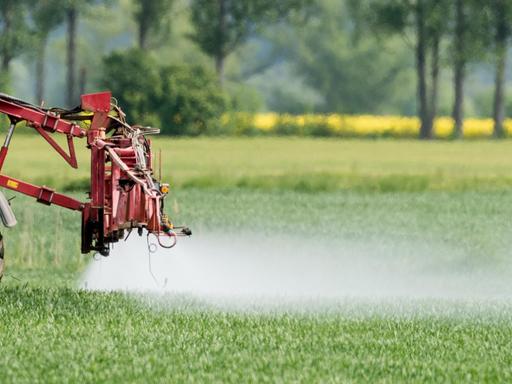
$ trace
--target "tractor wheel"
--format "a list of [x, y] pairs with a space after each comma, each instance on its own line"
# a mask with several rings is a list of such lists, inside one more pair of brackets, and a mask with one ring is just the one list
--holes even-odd
[[4, 248], [3, 237], [1, 233], [0, 234], [0, 282], [3, 276], [5, 266], [4, 265]]

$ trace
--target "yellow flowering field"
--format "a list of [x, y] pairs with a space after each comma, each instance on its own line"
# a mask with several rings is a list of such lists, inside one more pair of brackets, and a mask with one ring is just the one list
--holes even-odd
[[[236, 134], [258, 133], [267, 134], [311, 136], [367, 137], [386, 137], [409, 138], [418, 136], [420, 123], [417, 117], [367, 115], [315, 114], [294, 115], [271, 113], [260, 113], [256, 114], [242, 113], [223, 115], [222, 125], [230, 131]], [[464, 121], [464, 138], [484, 138], [492, 136], [493, 128], [493, 119], [483, 119], [469, 118]], [[450, 138], [453, 132], [453, 120], [449, 117], [440, 117], [436, 119], [434, 130], [436, 138]], [[505, 129], [508, 135], [512, 133], [512, 119], [506, 119], [505, 124]]]

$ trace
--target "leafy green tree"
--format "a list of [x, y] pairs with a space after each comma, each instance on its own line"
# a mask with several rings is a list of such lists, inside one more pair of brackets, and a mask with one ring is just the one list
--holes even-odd
[[[347, 4], [340, 5], [340, 1], [326, 0], [318, 3], [308, 16], [307, 23], [299, 22], [290, 29], [285, 26], [277, 31], [272, 31], [268, 34], [274, 36], [273, 41], [285, 55], [295, 71], [297, 77], [303, 78], [305, 83], [322, 97], [323, 101], [315, 106], [316, 111], [347, 113], [376, 113], [383, 112], [390, 100], [396, 101], [405, 91], [402, 83], [408, 83], [409, 68], [411, 64], [398, 39], [377, 39], [373, 36], [358, 33], [352, 28], [356, 22]], [[361, 19], [366, 17], [366, 10], [361, 10]]]
[[[444, 36], [448, 30], [449, 13], [450, 9], [448, 0], [372, 0], [373, 21], [378, 30], [396, 34], [413, 34], [415, 42], [414, 46], [416, 66], [418, 110], [418, 116], [421, 122], [420, 129], [420, 138], [425, 140], [433, 137], [433, 125], [437, 112], [437, 106], [439, 82], [440, 60], [440, 45]], [[430, 67], [430, 85], [428, 79], [429, 69]], [[428, 61], [430, 57], [430, 66]]]
[[127, 113], [127, 118], [130, 123], [159, 126], [160, 122], [157, 114], [156, 109], [161, 93], [160, 80], [156, 61], [154, 60], [142, 50], [134, 48], [123, 52], [114, 52], [104, 58], [103, 63], [103, 78], [100, 84], [113, 92], [114, 97], [118, 100], [119, 104]]
[[439, 82], [439, 78], [441, 63], [440, 54], [442, 39], [448, 32], [449, 28], [450, 12], [446, 12], [452, 0], [430, 0], [429, 8], [427, 10], [426, 30], [427, 36], [427, 43], [431, 48], [431, 80], [429, 100], [427, 128], [429, 132], [428, 137], [431, 137], [434, 124], [438, 109]]
[[495, 76], [495, 90], [493, 106], [494, 130], [494, 136], [500, 138], [505, 136], [504, 124], [505, 114], [505, 72], [507, 61], [507, 50], [512, 31], [510, 26], [512, 22], [512, 3], [507, 0], [491, 0], [488, 4], [494, 42], [493, 46], [496, 63]]
[[505, 83], [505, 72], [507, 64], [507, 52], [509, 43], [512, 36], [512, 30], [510, 26], [512, 22], [512, 3], [507, 0], [487, 0], [483, 1], [475, 0], [456, 0], [455, 7], [454, 50], [453, 54], [454, 66], [454, 81], [455, 97], [453, 115], [455, 122], [455, 131], [460, 137], [462, 130], [462, 120], [463, 84], [467, 60], [480, 60], [485, 55], [486, 51], [490, 53], [495, 65], [494, 95], [492, 105], [492, 114], [494, 121], [494, 137], [500, 138], [505, 136], [504, 125], [506, 100]]
[[76, 46], [78, 17], [79, 11], [83, 3], [81, 0], [66, 0], [66, 4], [64, 6], [67, 32], [66, 55], [66, 69], [67, 73], [66, 78], [66, 102], [67, 106], [71, 106], [76, 103]]
[[148, 50], [148, 40], [150, 33], [159, 31], [160, 30], [167, 15], [172, 8], [174, 0], [134, 0], [135, 8], [134, 16], [138, 29], [138, 47], [143, 50]]
[[272, 22], [282, 17], [290, 12], [303, 6], [308, 1], [300, 0], [283, 0], [279, 1], [267, 0], [191, 0], [191, 18], [194, 28], [194, 32], [191, 37], [205, 53], [215, 60], [215, 66], [221, 86], [224, 82], [225, 62], [226, 57], [247, 40], [254, 30], [264, 24]]
[[467, 42], [467, 21], [466, 8], [463, 0], [455, 0], [455, 26], [453, 36], [454, 44], [454, 58], [453, 62], [454, 72], [454, 100], [452, 116], [454, 120], [454, 137], [462, 137], [463, 133], [463, 119], [464, 83], [466, 68], [466, 51], [465, 47]]
[[40, 0], [33, 4], [30, 8], [31, 17], [34, 25], [35, 32], [36, 54], [36, 86], [35, 93], [36, 101], [40, 102], [44, 99], [45, 85], [45, 69], [46, 49], [48, 37], [51, 31], [60, 26], [64, 19], [65, 14], [60, 1], [58, 0]]
[[175, 135], [185, 134], [194, 136], [215, 131], [220, 117], [226, 107], [226, 98], [218, 86], [214, 73], [211, 73], [200, 66], [172, 65], [161, 68], [160, 77], [162, 91], [159, 106], [159, 114], [164, 133]]
[[61, 0], [61, 5], [65, 12], [65, 16], [67, 32], [66, 63], [67, 70], [66, 95], [66, 102], [68, 106], [71, 106], [77, 102], [77, 62], [76, 58], [77, 54], [77, 32], [79, 15], [87, 9], [87, 7], [100, 3], [110, 4], [113, 0]]
[[218, 85], [215, 75], [210, 73], [200, 66], [171, 65], [159, 68], [155, 60], [148, 55], [142, 50], [136, 48], [123, 52], [114, 52], [104, 59], [104, 70], [102, 85], [111, 90], [118, 101], [120, 106], [128, 112], [128, 122], [161, 127], [162, 133], [176, 135], [197, 135], [215, 131], [218, 120], [226, 107], [226, 100]]
[[10, 64], [12, 60], [23, 53], [30, 43], [30, 36], [28, 27], [26, 21], [27, 10], [25, 1], [21, 0], [0, 0], [0, 68], [2, 72], [0, 80], [3, 87], [6, 87], [8, 83]]
[[482, 12], [482, 3], [478, 0], [455, 0], [452, 4], [453, 10], [450, 14], [453, 20], [451, 30], [451, 47], [449, 60], [453, 68], [453, 89], [454, 97], [452, 111], [452, 115], [454, 122], [454, 135], [457, 139], [463, 136], [465, 87], [465, 83], [468, 63], [479, 60], [485, 53], [485, 48], [489, 43], [489, 36], [486, 26], [488, 18], [486, 12]]
[[[420, 138], [432, 138], [433, 124], [437, 113], [440, 65], [442, 61], [440, 54], [443, 40], [450, 36], [452, 43], [448, 51], [447, 60], [453, 65], [454, 75], [453, 85], [454, 95], [452, 114], [454, 121], [454, 132], [456, 137], [461, 137], [463, 133], [463, 120], [464, 84], [467, 62], [481, 56], [487, 38], [485, 30], [485, 14], [482, 10], [481, 2], [474, 0], [457, 0], [453, 1], [439, 0], [417, 0], [413, 1], [399, 0], [379, 0], [371, 2], [375, 5], [377, 25], [386, 26], [388, 32], [403, 34], [411, 33], [415, 39], [415, 51], [417, 78], [418, 108], [418, 114], [421, 120]], [[430, 82], [427, 80], [430, 69]]]

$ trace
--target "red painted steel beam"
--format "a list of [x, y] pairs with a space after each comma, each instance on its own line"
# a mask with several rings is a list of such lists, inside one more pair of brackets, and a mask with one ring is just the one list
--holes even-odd
[[[68, 146], [69, 154], [65, 152], [55, 140], [45, 131], [41, 127], [37, 126], [35, 128], [40, 135], [51, 145], [70, 166], [74, 168], [78, 168], [78, 164], [77, 160], [74, 146], [73, 137], [69, 135], [67, 137], [67, 142]], [[0, 150], [0, 160], [2, 160], [2, 154]]]
[[82, 138], [86, 136], [86, 131], [73, 123], [60, 118], [60, 117], [49, 112], [46, 112], [20, 105], [4, 100], [0, 99], [0, 112], [18, 120], [24, 120], [32, 124], [38, 125], [46, 131], [57, 132], [76, 137]]
[[80, 211], [84, 210], [85, 204], [77, 200], [62, 194], [56, 192], [46, 187], [37, 186], [11, 177], [0, 174], [0, 186], [16, 191], [35, 198], [40, 202], [47, 205], [55, 204], [56, 205], [73, 210]]

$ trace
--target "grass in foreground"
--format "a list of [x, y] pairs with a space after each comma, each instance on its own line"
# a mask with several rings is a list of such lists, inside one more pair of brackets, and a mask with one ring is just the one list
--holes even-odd
[[469, 312], [467, 318], [453, 319], [431, 316], [411, 318], [373, 317], [353, 318], [341, 316], [278, 314], [257, 315], [225, 313], [190, 309], [185, 300], [174, 306], [152, 309], [122, 294], [87, 293], [68, 289], [28, 289], [0, 288], [0, 364], [3, 382], [91, 382], [276, 382], [506, 382], [512, 379], [512, 358], [510, 354], [512, 331], [509, 321], [482, 321]]
[[[80, 215], [57, 208], [42, 206], [22, 196], [12, 201], [20, 224], [6, 233], [8, 274], [0, 287], [0, 364], [1, 382], [190, 382], [272, 382], [276, 381], [325, 382], [451, 382], [472, 381], [505, 382], [512, 380], [511, 363], [512, 310], [498, 308], [498, 316], [484, 316], [466, 307], [466, 316], [444, 317], [427, 310], [423, 315], [407, 317], [377, 315], [354, 317], [337, 314], [236, 314], [209, 310], [185, 300], [171, 306], [155, 303], [149, 307], [125, 295], [81, 292], [73, 288], [73, 281], [90, 259], [79, 255]], [[424, 261], [432, 265], [500, 271], [500, 281], [507, 281], [512, 233], [512, 195], [508, 180], [512, 177], [512, 142], [430, 143], [377, 141], [379, 142], [269, 139], [234, 139], [160, 140], [156, 142], [176, 157], [163, 153], [176, 184], [191, 187], [174, 192], [169, 202], [177, 222], [184, 222], [200, 233], [221, 229], [235, 234], [241, 231], [257, 232], [263, 242], [266, 234], [294, 233], [298, 236], [365, 242], [380, 248], [405, 246], [407, 252], [436, 250]], [[49, 156], [45, 144], [36, 144], [37, 137], [15, 137], [12, 151], [25, 147], [7, 171], [48, 185], [65, 186], [76, 181], [53, 153], [47, 169], [40, 160]], [[421, 180], [420, 187], [407, 187], [407, 180]], [[367, 187], [376, 181], [390, 184], [385, 187]], [[320, 185], [309, 188], [310, 177]], [[334, 192], [309, 193], [333, 188]], [[77, 175], [86, 177], [86, 166]]]

